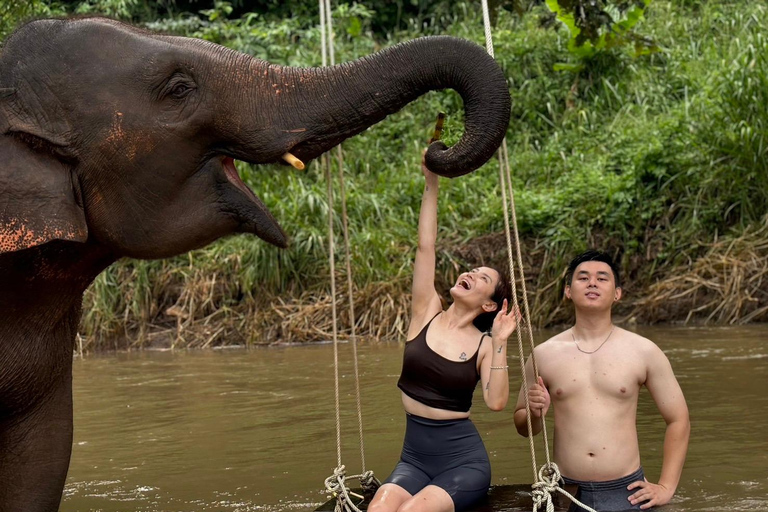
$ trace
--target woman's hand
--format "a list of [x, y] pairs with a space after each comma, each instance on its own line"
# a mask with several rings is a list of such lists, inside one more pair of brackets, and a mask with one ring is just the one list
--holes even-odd
[[494, 346], [498, 343], [503, 343], [505, 344], [508, 338], [515, 330], [521, 317], [520, 315], [519, 308], [515, 307], [511, 308], [507, 313], [508, 300], [504, 299], [502, 306], [495, 318], [491, 329]]
[[438, 179], [438, 175], [429, 170], [426, 165], [425, 156], [427, 151], [426, 149], [422, 151], [421, 168], [426, 180], [427, 186], [437, 183]]
[[534, 418], [539, 418], [546, 415], [550, 405], [551, 399], [548, 391], [541, 376], [539, 376], [538, 379], [537, 384], [533, 384], [529, 389], [528, 394], [531, 413]]

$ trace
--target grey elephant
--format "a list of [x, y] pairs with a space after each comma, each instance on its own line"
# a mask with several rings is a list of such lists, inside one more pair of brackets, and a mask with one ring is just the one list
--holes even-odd
[[473, 171], [489, 159], [506, 133], [510, 112], [509, 88], [501, 70], [480, 46], [456, 38], [432, 37], [415, 40], [349, 63], [320, 69], [280, 67], [205, 41], [160, 35], [105, 18], [39, 20], [24, 25], [8, 38], [0, 56], [0, 511], [57, 511], [70, 461], [72, 437], [72, 352], [81, 312], [83, 292], [98, 274], [119, 258], [163, 258], [198, 248], [231, 233], [251, 233], [276, 246], [285, 247], [288, 239], [269, 211], [237, 175], [233, 158], [257, 164], [278, 162], [286, 151], [306, 162], [360, 132], [430, 90], [454, 88], [464, 97], [466, 132], [453, 148], [433, 142], [425, 157], [430, 169], [449, 178]]

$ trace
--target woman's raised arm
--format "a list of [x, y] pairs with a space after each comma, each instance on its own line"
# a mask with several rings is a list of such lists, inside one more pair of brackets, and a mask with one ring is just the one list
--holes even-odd
[[427, 169], [422, 153], [422, 171], [425, 177], [425, 186], [422, 198], [418, 226], [418, 244], [414, 264], [412, 287], [412, 313], [408, 336], [409, 340], [415, 337], [427, 322], [443, 308], [440, 299], [435, 289], [435, 281], [437, 221], [438, 176]]

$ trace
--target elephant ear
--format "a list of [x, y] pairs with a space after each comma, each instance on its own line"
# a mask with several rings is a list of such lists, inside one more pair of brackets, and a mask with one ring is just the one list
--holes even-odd
[[83, 242], [87, 240], [88, 232], [84, 210], [78, 202], [76, 193], [77, 185], [76, 180], [68, 165], [61, 161], [47, 146], [58, 142], [49, 140], [43, 131], [35, 128], [32, 123], [19, 122], [18, 110], [11, 107], [15, 91], [8, 89], [0, 89], [0, 253], [11, 252], [37, 246], [55, 240], [65, 240]]

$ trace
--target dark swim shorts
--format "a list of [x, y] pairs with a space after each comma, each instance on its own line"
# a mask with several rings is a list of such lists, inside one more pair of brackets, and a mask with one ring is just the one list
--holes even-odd
[[[578, 485], [578, 490], [575, 497], [584, 504], [600, 512], [613, 512], [633, 510], [640, 510], [641, 502], [633, 506], [627, 498], [638, 490], [627, 490], [628, 485], [639, 480], [644, 480], [644, 474], [641, 467], [635, 473], [619, 479], [610, 481], [594, 482], [574, 480], [562, 476], [565, 485]], [[569, 512], [584, 512], [582, 508], [573, 503], [569, 508]]]
[[491, 468], [487, 452], [476, 428], [469, 419], [447, 420], [434, 420], [407, 414], [407, 421], [405, 439], [400, 461], [385, 482], [395, 484], [403, 488], [413, 496], [428, 485], [435, 485], [445, 490], [453, 500], [455, 512], [465, 510], [486, 496], [490, 486], [491, 476]]

